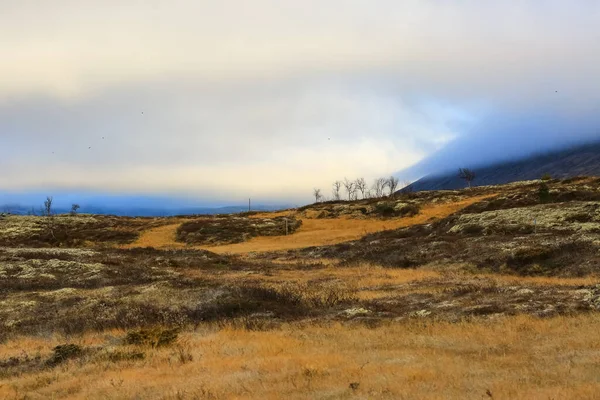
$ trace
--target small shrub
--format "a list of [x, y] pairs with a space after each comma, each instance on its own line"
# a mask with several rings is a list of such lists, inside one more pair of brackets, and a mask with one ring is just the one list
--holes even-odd
[[83, 349], [79, 346], [75, 344], [66, 344], [57, 346], [53, 349], [53, 353], [51, 357], [45, 363], [50, 366], [55, 366], [60, 364], [70, 359], [76, 358], [82, 355]]
[[381, 217], [410, 217], [419, 214], [421, 208], [416, 204], [408, 203], [383, 202], [375, 204], [374, 214], [375, 214]]
[[573, 214], [565, 218], [566, 223], [567, 222], [576, 223], [583, 223], [592, 222], [594, 218], [592, 214], [584, 212], [579, 213]]
[[177, 340], [179, 331], [177, 328], [171, 329], [166, 329], [158, 327], [157, 328], [147, 329], [142, 329], [128, 332], [125, 339], [125, 343], [130, 345], [149, 346], [153, 348], [167, 346], [171, 345]]
[[544, 181], [548, 181], [552, 180], [552, 178], [550, 174], [546, 173], [542, 175], [541, 180]]
[[538, 195], [540, 203], [547, 203], [551, 201], [551, 197], [549, 187], [545, 182], [542, 182], [539, 187], [538, 191]]
[[396, 210], [396, 214], [403, 217], [411, 217], [416, 215], [420, 213], [420, 207], [416, 204], [409, 203]]
[[375, 205], [375, 211], [374, 209], [375, 214], [376, 214], [383, 217], [392, 217], [396, 215], [396, 211], [393, 203], [379, 203]]

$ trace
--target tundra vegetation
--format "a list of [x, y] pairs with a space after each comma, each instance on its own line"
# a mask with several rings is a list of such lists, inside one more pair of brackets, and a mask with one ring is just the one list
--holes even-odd
[[[412, 192], [392, 190], [384, 178], [375, 181], [368, 196], [365, 180], [354, 180], [352, 200], [322, 200], [306, 207], [269, 213], [161, 218], [133, 218], [89, 215], [7, 216], [0, 219], [0, 399], [99, 399], [340, 398], [506, 399], [595, 398], [600, 390], [597, 333], [600, 326], [600, 179], [584, 177], [562, 180], [550, 179], [453, 191]], [[339, 181], [338, 194], [351, 181]]]

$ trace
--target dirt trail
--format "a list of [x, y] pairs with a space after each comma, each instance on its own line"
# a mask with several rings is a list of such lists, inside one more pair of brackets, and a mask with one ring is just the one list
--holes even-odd
[[[284, 250], [336, 244], [361, 238], [367, 234], [379, 231], [395, 229], [425, 223], [436, 218], [444, 218], [467, 206], [495, 195], [486, 195], [471, 198], [461, 201], [452, 203], [434, 204], [423, 207], [420, 213], [413, 217], [383, 220], [371, 219], [366, 220], [345, 218], [327, 219], [303, 219], [301, 228], [291, 235], [285, 236], [256, 237], [242, 243], [214, 246], [189, 246], [175, 241], [176, 231], [180, 223], [168, 225], [152, 229], [143, 233], [137, 241], [126, 247], [142, 247], [151, 246], [157, 248], [189, 248], [204, 249], [221, 254], [227, 253], [238, 254], [253, 252], [262, 252]], [[294, 212], [286, 212], [281, 214], [289, 215]], [[273, 213], [264, 215], [274, 217]]]

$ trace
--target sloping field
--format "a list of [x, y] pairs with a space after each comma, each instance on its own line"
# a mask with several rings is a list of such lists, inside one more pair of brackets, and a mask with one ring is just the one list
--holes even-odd
[[[330, 245], [358, 239], [370, 233], [386, 230], [390, 230], [425, 223], [431, 220], [444, 218], [472, 204], [493, 196], [494, 195], [484, 195], [470, 198], [457, 202], [438, 204], [433, 204], [423, 207], [420, 213], [412, 217], [398, 218], [382, 220], [378, 219], [368, 219], [364, 220], [345, 218], [323, 219], [302, 219], [302, 226], [294, 234], [286, 236], [262, 237], [256, 237], [242, 243], [216, 246], [197, 246], [193, 247], [209, 250], [221, 254], [225, 253], [240, 254], [252, 252], [262, 252], [295, 249], [314, 246]], [[175, 241], [176, 233], [179, 223], [155, 228], [144, 232], [137, 241], [127, 247], [181, 248], [186, 246]], [[258, 214], [253, 217], [270, 217], [282, 215], [290, 215], [294, 211], [274, 214]]]

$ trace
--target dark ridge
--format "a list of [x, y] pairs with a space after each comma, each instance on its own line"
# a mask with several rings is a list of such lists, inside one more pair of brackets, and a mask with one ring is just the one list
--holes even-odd
[[[539, 179], [546, 174], [554, 178], [562, 179], [580, 176], [600, 176], [600, 142], [596, 142], [547, 153], [534, 155], [523, 159], [476, 168], [473, 168], [476, 174], [476, 179], [472, 182], [473, 186], [497, 185], [520, 181]], [[457, 164], [456, 170], [445, 174], [434, 176], [427, 176], [415, 182], [408, 187], [412, 191], [435, 190], [452, 190], [465, 188], [466, 182], [458, 177], [458, 167], [470, 167]]]

